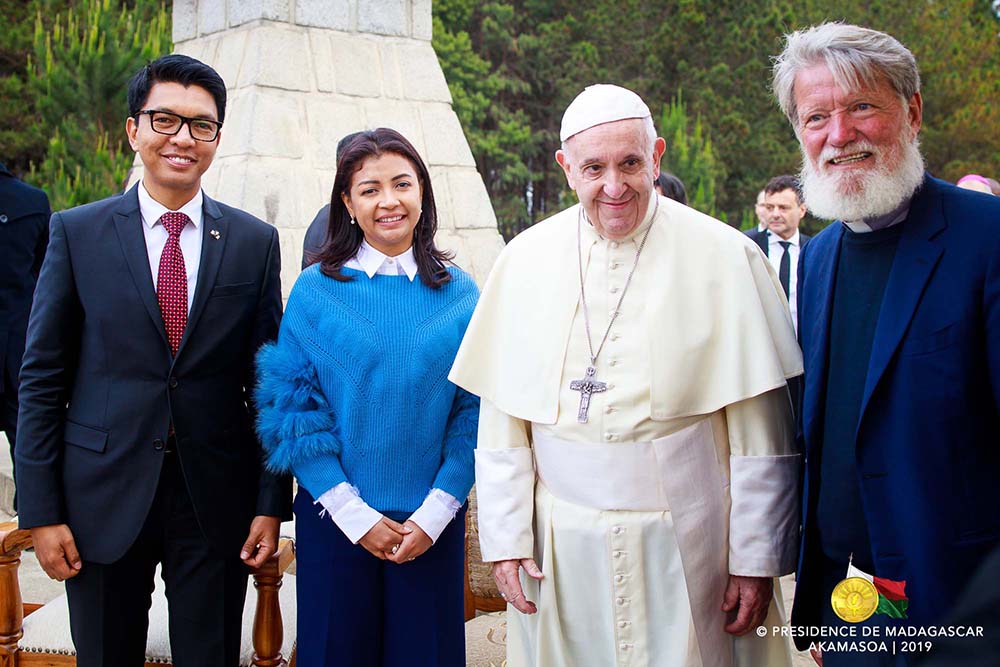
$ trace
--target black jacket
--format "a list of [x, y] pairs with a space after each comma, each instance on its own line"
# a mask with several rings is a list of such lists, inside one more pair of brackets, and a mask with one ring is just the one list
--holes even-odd
[[154, 498], [171, 420], [176, 434], [177, 453], [200, 527], [210, 544], [228, 553], [237, 554], [255, 514], [290, 518], [291, 478], [275, 476], [262, 469], [262, 450], [255, 434], [251, 397], [255, 374], [254, 357], [261, 344], [276, 338], [281, 313], [280, 258], [277, 230], [258, 219], [205, 197], [201, 262], [188, 324], [176, 356], [172, 358], [153, 286], [143, 232], [136, 187], [128, 193], [52, 215], [49, 248], [38, 281], [38, 295], [31, 313], [21, 378], [16, 467], [21, 528], [68, 522], [84, 560], [109, 564], [122, 556], [138, 535]]
[[25, 344], [25, 334], [35, 286], [47, 245], [50, 210], [48, 198], [43, 191], [28, 185], [17, 179], [0, 162], [0, 393], [17, 392], [16, 383]]

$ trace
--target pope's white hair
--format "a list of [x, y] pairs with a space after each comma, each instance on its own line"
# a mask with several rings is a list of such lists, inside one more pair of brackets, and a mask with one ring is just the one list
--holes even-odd
[[856, 90], [864, 86], [873, 87], [882, 79], [887, 81], [906, 105], [920, 88], [920, 77], [916, 61], [912, 53], [896, 39], [885, 33], [858, 26], [836, 22], [830, 22], [795, 32], [786, 36], [786, 47], [774, 61], [772, 88], [782, 111], [797, 130], [799, 125], [794, 93], [795, 78], [800, 71], [821, 64], [829, 69], [837, 85], [847, 90]]

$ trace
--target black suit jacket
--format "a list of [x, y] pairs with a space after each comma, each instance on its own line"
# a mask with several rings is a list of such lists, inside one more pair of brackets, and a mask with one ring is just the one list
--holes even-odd
[[25, 344], [25, 334], [35, 286], [47, 244], [50, 210], [48, 198], [43, 191], [28, 185], [17, 179], [0, 162], [0, 395], [6, 392], [17, 393], [16, 382], [9, 382], [17, 379]]
[[326, 241], [328, 231], [330, 214], [331, 204], [326, 204], [319, 210], [307, 229], [304, 239], [303, 248], [302, 268], [303, 270], [312, 263], [309, 255], [319, 252]]
[[279, 243], [275, 228], [249, 215], [205, 197], [200, 270], [188, 323], [176, 356], [172, 358], [153, 286], [135, 186], [125, 194], [52, 215], [48, 248], [31, 314], [21, 375], [19, 429], [16, 463], [22, 528], [68, 522], [83, 559], [99, 563], [116, 562], [136, 539], [153, 500], [165, 454], [163, 450], [172, 420], [181, 465], [200, 527], [210, 544], [228, 554], [237, 555], [254, 515], [290, 517], [291, 481], [262, 469], [262, 450], [255, 434], [251, 396], [254, 379], [254, 355], [262, 343], [276, 338], [281, 312]]
[[[760, 247], [766, 256], [769, 256], [769, 234], [766, 230], [762, 231], [755, 228], [744, 232], [748, 236]], [[801, 252], [812, 237], [801, 232], [799, 233], [799, 248]]]

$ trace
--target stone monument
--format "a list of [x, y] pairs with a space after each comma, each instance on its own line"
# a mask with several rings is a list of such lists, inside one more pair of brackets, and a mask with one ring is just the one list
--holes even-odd
[[340, 138], [351, 132], [383, 126], [394, 128], [410, 139], [429, 166], [439, 213], [438, 245], [456, 252], [455, 261], [482, 283], [503, 244], [488, 195], [451, 102], [450, 93], [432, 45], [431, 0], [173, 0], [173, 38], [176, 50], [215, 66], [228, 85], [229, 98], [219, 151], [202, 184], [209, 195], [256, 215], [279, 228], [282, 250], [282, 282], [286, 296], [299, 271], [304, 231], [322, 204], [329, 203], [336, 165], [335, 148]]

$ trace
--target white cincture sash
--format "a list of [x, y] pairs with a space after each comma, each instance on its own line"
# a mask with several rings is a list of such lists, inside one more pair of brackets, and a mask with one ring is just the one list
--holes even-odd
[[668, 465], [674, 453], [689, 447], [709, 447], [708, 451], [714, 451], [712, 430], [709, 419], [705, 419], [675, 433], [648, 442], [606, 444], [602, 443], [584, 443], [559, 439], [535, 429], [532, 434], [536, 470], [540, 479], [553, 495], [565, 501], [596, 509], [609, 510], [665, 511], [670, 509], [664, 478], [669, 474], [677, 474], [677, 470]]

